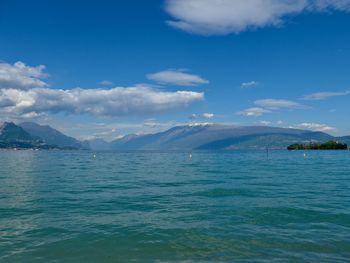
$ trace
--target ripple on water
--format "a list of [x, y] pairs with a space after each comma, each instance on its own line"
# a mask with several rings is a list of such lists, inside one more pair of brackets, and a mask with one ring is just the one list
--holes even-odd
[[298, 152], [271, 152], [268, 161], [265, 154], [260, 152], [195, 153], [190, 160], [187, 153], [96, 153], [95, 159], [90, 152], [59, 151], [19, 152], [0, 151], [0, 262], [122, 262], [131, 261], [154, 262], [184, 261], [285, 262], [347, 262], [350, 257], [350, 160], [348, 152], [311, 152], [306, 159]]

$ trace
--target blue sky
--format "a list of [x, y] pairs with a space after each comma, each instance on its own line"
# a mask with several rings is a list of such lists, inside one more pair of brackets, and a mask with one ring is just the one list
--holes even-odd
[[320, 130], [339, 135], [350, 135], [350, 124], [348, 120], [350, 96], [350, 0], [310, 0], [276, 1], [251, 0], [243, 1], [220, 0], [85, 1], [1, 0], [0, 8], [0, 119], [19, 122], [28, 120], [51, 125], [70, 135], [82, 138], [102, 137], [110, 140], [124, 134], [134, 132], [155, 132], [176, 125], [197, 122], [230, 123], [240, 125], [266, 125]]

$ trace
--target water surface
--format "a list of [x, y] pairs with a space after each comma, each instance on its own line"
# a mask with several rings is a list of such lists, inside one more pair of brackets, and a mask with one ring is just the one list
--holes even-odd
[[350, 153], [346, 151], [309, 152], [306, 158], [299, 152], [278, 151], [270, 153], [269, 160], [264, 152], [194, 153], [191, 160], [188, 153], [98, 153], [79, 151], [0, 151], [0, 262], [176, 262], [180, 261], [193, 262], [203, 261], [228, 262], [327, 262], [349, 262], [350, 254]]

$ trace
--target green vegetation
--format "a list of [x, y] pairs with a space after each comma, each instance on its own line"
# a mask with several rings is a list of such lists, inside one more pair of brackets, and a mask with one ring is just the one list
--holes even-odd
[[340, 143], [336, 141], [329, 141], [325, 143], [318, 143], [300, 144], [293, 144], [291, 145], [286, 149], [291, 150], [344, 150], [348, 149], [348, 148], [347, 144]]

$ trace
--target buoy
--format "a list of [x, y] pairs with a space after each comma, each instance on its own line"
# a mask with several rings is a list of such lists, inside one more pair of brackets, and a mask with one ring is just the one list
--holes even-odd
[[192, 158], [192, 154], [190, 154], [189, 156], [190, 160]]

